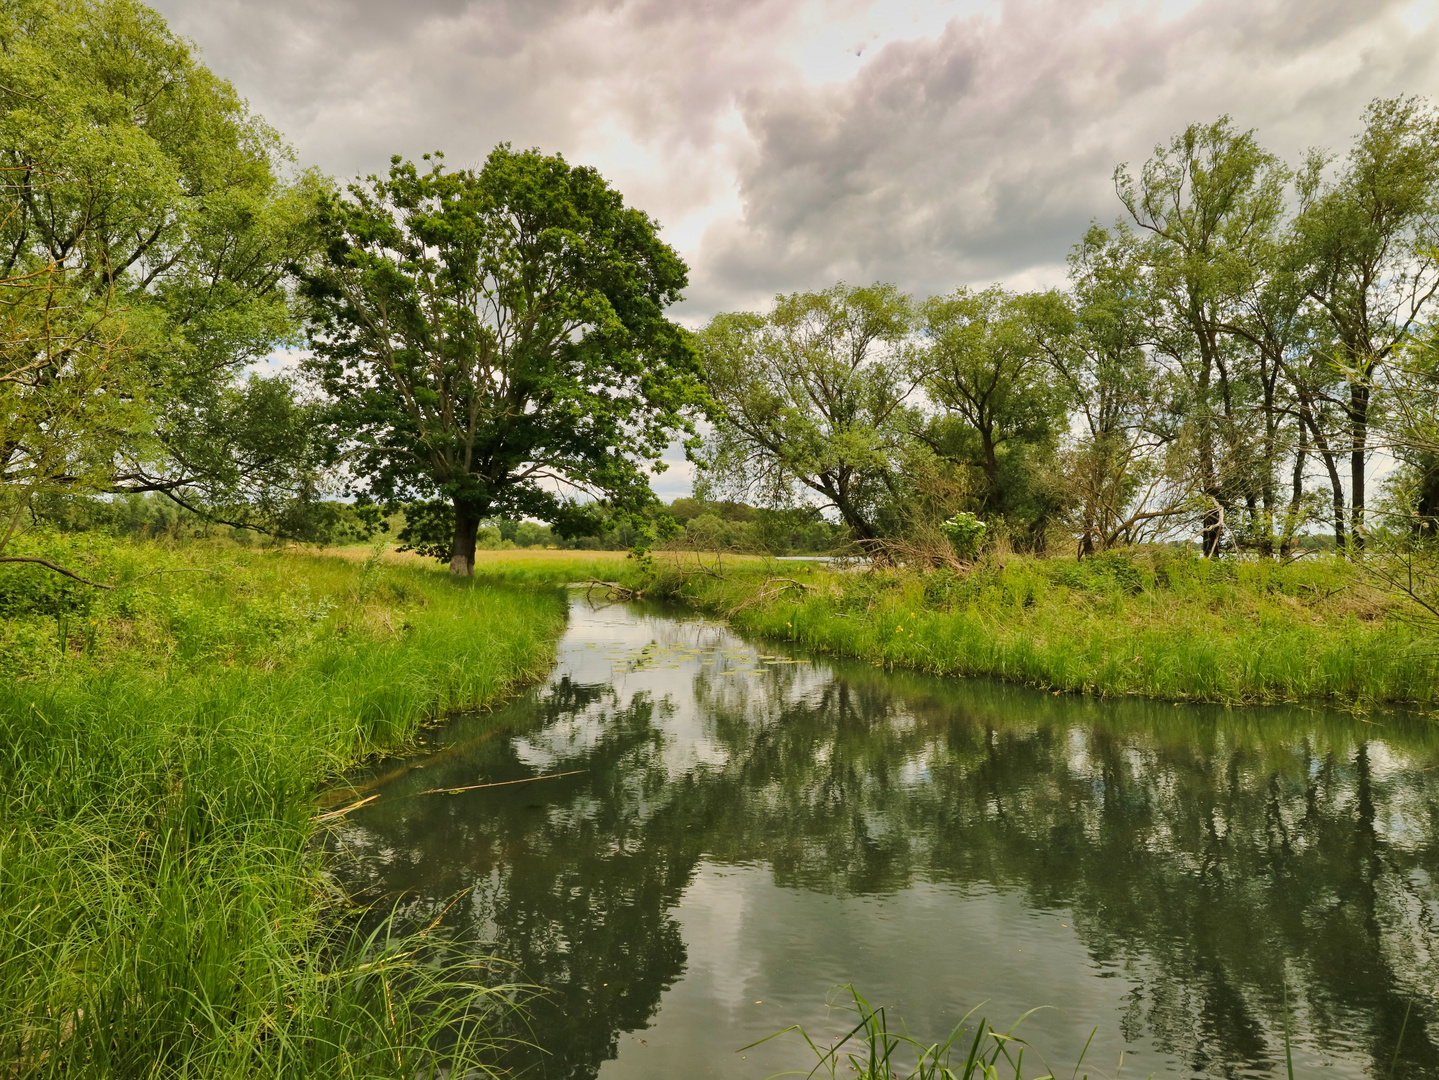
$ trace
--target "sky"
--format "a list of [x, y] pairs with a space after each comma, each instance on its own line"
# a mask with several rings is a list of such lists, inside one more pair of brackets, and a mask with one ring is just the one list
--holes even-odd
[[[385, 169], [391, 156], [443, 150], [452, 166], [478, 165], [497, 142], [563, 153], [571, 163], [593, 165], [635, 205], [649, 213], [690, 266], [690, 288], [674, 315], [693, 326], [717, 311], [763, 308], [776, 293], [882, 280], [922, 296], [996, 282], [1023, 289], [1063, 284], [1065, 255], [1089, 223], [1119, 216], [1112, 175], [1122, 163], [1135, 167], [1184, 126], [1225, 115], [1295, 164], [1310, 146], [1344, 153], [1374, 97], [1413, 94], [1439, 99], [1439, 0], [523, 0], [150, 0], [294, 147], [300, 162], [344, 179]], [[667, 499], [688, 489], [688, 470], [680, 467], [659, 480], [655, 490]]]

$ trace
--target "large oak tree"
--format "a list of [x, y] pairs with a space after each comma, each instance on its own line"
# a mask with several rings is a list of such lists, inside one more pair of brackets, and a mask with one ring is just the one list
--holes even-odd
[[350, 462], [360, 493], [380, 501], [434, 499], [430, 514], [412, 514], [407, 539], [426, 552], [448, 558], [454, 574], [472, 574], [477, 530], [483, 518], [532, 516], [575, 531], [596, 504], [632, 513], [653, 500], [645, 468], [661, 468], [661, 453], [677, 433], [693, 435], [692, 420], [705, 406], [697, 360], [685, 331], [663, 314], [686, 284], [686, 267], [643, 212], [629, 207], [594, 169], [570, 166], [563, 158], [500, 145], [479, 170], [447, 171], [437, 155], [425, 169], [395, 157], [388, 175], [354, 183], [322, 212], [327, 254], [306, 279], [315, 308], [312, 371], [329, 398], [336, 436], [350, 446]]

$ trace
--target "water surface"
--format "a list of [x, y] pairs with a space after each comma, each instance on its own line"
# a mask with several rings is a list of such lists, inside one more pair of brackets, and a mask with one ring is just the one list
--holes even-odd
[[[592, 608], [577, 596], [551, 679], [495, 714], [458, 717], [435, 733], [433, 753], [375, 769], [380, 799], [349, 816], [334, 836], [349, 889], [398, 908], [408, 925], [438, 925], [477, 957], [502, 958], [506, 977], [547, 988], [530, 1012], [535, 1049], [517, 1051], [504, 1063], [527, 1076], [550, 1078], [756, 1078], [814, 1063], [804, 1044], [788, 1037], [742, 1053], [738, 1049], [793, 1023], [828, 1039], [849, 1025], [837, 984], [852, 983], [917, 1034], [936, 1039], [973, 1006], [1002, 1027], [1038, 1006], [1018, 1031], [1065, 1077], [1095, 1027], [1084, 1071], [1097, 1076], [1283, 1077], [1284, 988], [1287, 984], [1297, 1076], [1439, 1077], [1439, 730], [1429, 721], [1294, 709], [1241, 710], [1058, 696], [988, 681], [938, 679], [771, 650], [706, 619], [632, 605]], [[418, 793], [535, 777], [552, 778], [450, 794]]]

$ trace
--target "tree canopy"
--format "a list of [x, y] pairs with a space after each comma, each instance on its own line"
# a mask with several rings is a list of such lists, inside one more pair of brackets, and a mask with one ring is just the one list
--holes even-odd
[[305, 172], [286, 179], [289, 153], [277, 134], [249, 111], [232, 86], [206, 69], [154, 11], [131, 0], [17, 0], [0, 11], [0, 269], [7, 332], [0, 348], [0, 469], [9, 520], [40, 491], [157, 491], [259, 524], [265, 507], [272, 509], [311, 489], [317, 448], [306, 434], [303, 413], [283, 379], [239, 379], [248, 364], [297, 338], [298, 316], [288, 284], [288, 268], [311, 244], [308, 221], [321, 179]]
[[1071, 401], [1041, 345], [1070, 316], [1062, 298], [1051, 293], [1020, 296], [994, 286], [982, 291], [960, 289], [949, 295], [932, 298], [922, 305], [922, 386], [935, 411], [917, 432], [918, 437], [940, 456], [978, 475], [971, 487], [979, 513], [1027, 517], [1029, 525], [1043, 528], [1045, 508], [1020, 505], [1039, 493], [1031, 475], [1037, 454], [1043, 456], [1062, 429]]
[[[1093, 223], [1071, 253], [1069, 291], [1018, 294], [997, 285], [915, 300], [883, 284], [869, 288], [903, 316], [856, 351], [827, 327], [860, 294], [845, 287], [777, 299], [773, 312], [719, 314], [702, 333], [708, 376], [725, 414], [704, 454], [708, 480], [747, 494], [789, 498], [808, 487], [810, 503], [830, 505], [865, 545], [893, 542], [912, 555], [916, 536], [958, 512], [1000, 521], [989, 533], [1021, 547], [1044, 548], [1050, 521], [1067, 528], [1083, 556], [1117, 544], [1177, 536], [1194, 524], [1206, 556], [1237, 550], [1289, 555], [1309, 526], [1329, 517], [1337, 549], [1358, 553], [1369, 533], [1369, 470], [1381, 448], [1402, 461], [1382, 492], [1385, 529], [1405, 518], [1427, 536], [1439, 511], [1439, 466], [1431, 434], [1433, 314], [1439, 290], [1439, 114], [1415, 98], [1373, 101], [1350, 151], [1340, 162], [1319, 151], [1293, 169], [1226, 117], [1185, 127], [1136, 169], [1121, 164], [1113, 174], [1123, 217], [1110, 228]], [[825, 313], [806, 338], [790, 329], [796, 310]]]
[[662, 469], [661, 454], [676, 433], [688, 437], [706, 402], [696, 355], [686, 332], [663, 314], [686, 284], [686, 266], [659, 238], [656, 223], [624, 201], [594, 169], [568, 165], [563, 158], [501, 145], [479, 170], [448, 171], [437, 154], [425, 169], [396, 157], [386, 177], [372, 176], [326, 202], [321, 221], [326, 250], [306, 275], [306, 291], [315, 312], [311, 371], [332, 402], [328, 417], [335, 439], [347, 445], [356, 490], [377, 501], [432, 499], [427, 512], [414, 513], [405, 540], [449, 560], [454, 574], [472, 574], [476, 531], [486, 517], [539, 517], [570, 533], [587, 527], [599, 500], [607, 509], [634, 512], [653, 501], [646, 469]]
[[716, 490], [742, 497], [756, 492], [770, 503], [791, 504], [806, 490], [834, 509], [862, 542], [879, 536], [878, 515], [901, 481], [907, 399], [916, 379], [905, 358], [905, 345], [914, 321], [911, 301], [890, 285], [851, 287], [840, 284], [824, 291], [780, 296], [769, 316], [744, 313], [717, 316], [699, 336], [705, 376], [721, 414], [706, 448], [706, 475]]

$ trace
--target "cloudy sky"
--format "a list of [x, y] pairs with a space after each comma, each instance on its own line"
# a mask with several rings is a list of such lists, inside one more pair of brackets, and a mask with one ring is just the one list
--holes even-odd
[[633, 202], [654, 216], [691, 266], [691, 289], [679, 315], [691, 324], [718, 310], [760, 307], [776, 292], [884, 279], [923, 295], [996, 280], [1021, 288], [1062, 282], [1064, 255], [1088, 222], [1117, 215], [1111, 175], [1119, 162], [1141, 163], [1155, 144], [1188, 124], [1226, 114], [1291, 161], [1312, 145], [1345, 149], [1369, 100], [1398, 93], [1439, 97], [1439, 2], [1417, 0], [526, 0], [150, 0], [296, 147], [302, 162], [342, 177], [384, 169], [390, 155], [444, 150], [451, 164], [478, 164], [497, 141], [537, 147], [598, 168]]

